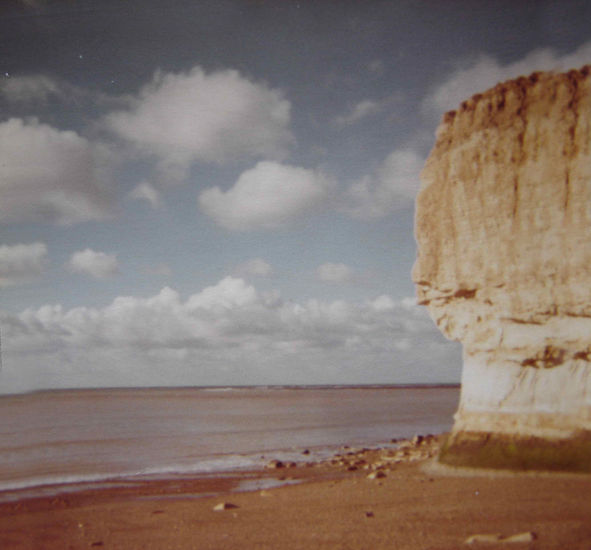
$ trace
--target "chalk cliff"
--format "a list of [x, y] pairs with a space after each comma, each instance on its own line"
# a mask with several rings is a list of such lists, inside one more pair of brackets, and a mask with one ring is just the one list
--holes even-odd
[[445, 336], [463, 343], [463, 367], [461, 399], [451, 436], [440, 460], [455, 464], [591, 471], [591, 66], [563, 74], [539, 73], [504, 83], [464, 101], [458, 110], [446, 114], [438, 130], [435, 144], [421, 175], [422, 187], [417, 199], [415, 225], [418, 255], [413, 271], [419, 303], [426, 305], [432, 317]]

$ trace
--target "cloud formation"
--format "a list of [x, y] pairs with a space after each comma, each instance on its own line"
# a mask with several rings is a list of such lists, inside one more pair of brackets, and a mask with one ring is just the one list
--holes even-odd
[[[98, 372], [88, 372], [86, 379], [100, 376], [100, 369], [108, 368], [109, 357], [125, 355], [132, 362], [122, 363], [121, 370], [137, 368], [139, 373], [151, 361], [156, 366], [151, 379], [142, 379], [148, 385], [154, 380], [173, 380], [179, 368], [187, 382], [187, 368], [203, 384], [219, 382], [226, 375], [235, 383], [266, 383], [278, 379], [286, 383], [307, 381], [309, 367], [316, 372], [315, 380], [329, 379], [338, 371], [343, 382], [351, 380], [347, 372], [350, 367], [358, 381], [393, 380], [417, 379], [412, 367], [426, 354], [459, 360], [456, 349], [444, 341], [424, 310], [407, 301], [397, 302], [386, 295], [371, 301], [356, 304], [340, 300], [332, 302], [309, 300], [301, 304], [282, 300], [277, 292], [263, 293], [239, 278], [228, 277], [183, 300], [176, 291], [166, 287], [159, 293], [149, 298], [119, 297], [103, 309], [80, 307], [65, 311], [61, 306], [45, 306], [2, 319], [11, 354], [27, 353], [29, 358], [39, 353], [42, 358], [49, 351], [67, 362], [75, 362], [76, 350], [82, 350], [86, 360], [80, 363], [60, 365], [58, 369], [84, 369], [89, 364], [102, 364]], [[431, 379], [445, 380], [447, 376], [439, 363]]]
[[75, 132], [59, 130], [33, 119], [27, 121], [14, 118], [0, 124], [0, 223], [30, 221], [52, 223], [63, 225], [104, 218], [110, 214], [113, 202], [101, 168], [108, 153], [103, 147], [93, 144]]
[[40, 74], [31, 75], [12, 76], [0, 79], [0, 96], [10, 103], [37, 107], [45, 107], [49, 101], [66, 103], [70, 106], [75, 103], [77, 110], [83, 106], [95, 109], [97, 105], [112, 109], [125, 107], [131, 99], [126, 95], [111, 95], [93, 89], [77, 86], [57, 77]]
[[325, 201], [332, 186], [332, 182], [319, 172], [276, 162], [262, 161], [253, 168], [242, 173], [232, 188], [224, 192], [217, 186], [203, 191], [199, 196], [199, 203], [201, 210], [221, 226], [231, 230], [243, 231], [255, 229], [270, 229], [287, 225], [295, 219], [316, 210]]
[[110, 113], [103, 121], [110, 130], [130, 143], [141, 152], [157, 158], [159, 171], [171, 181], [184, 180], [193, 161], [220, 163], [254, 157], [276, 159], [284, 158], [293, 138], [289, 129], [291, 104], [280, 91], [250, 80], [234, 70], [223, 70], [207, 74], [199, 66], [186, 73], [156, 73], [151, 83], [142, 88], [129, 109]]
[[0, 247], [0, 287], [26, 283], [40, 276], [48, 263], [47, 256], [47, 246], [43, 243], [38, 242], [29, 244], [20, 244], [9, 246], [5, 245]]
[[371, 100], [363, 100], [352, 107], [346, 114], [336, 117], [335, 122], [340, 125], [344, 126], [354, 124], [367, 117], [379, 113], [382, 107], [378, 102]]
[[111, 277], [118, 273], [119, 267], [116, 255], [112, 255], [102, 252], [98, 252], [88, 248], [87, 249], [73, 253], [67, 265], [68, 269], [73, 272], [82, 274], [89, 275], [95, 278], [100, 279]]
[[142, 182], [135, 187], [130, 193], [130, 198], [138, 200], [142, 200], [147, 202], [155, 209], [161, 206], [162, 202], [161, 196], [158, 190], [153, 187], [150, 183], [146, 182]]
[[379, 218], [397, 210], [411, 205], [420, 187], [420, 180], [419, 176], [425, 160], [417, 153], [410, 149], [393, 151], [384, 161], [374, 173], [351, 185], [346, 193], [342, 209], [353, 217], [365, 219]]
[[317, 268], [316, 275], [318, 279], [325, 282], [338, 283], [344, 283], [352, 280], [354, 275], [353, 270], [343, 263], [332, 263], [328, 262], [321, 265]]
[[267, 262], [260, 258], [254, 258], [252, 259], [240, 264], [234, 269], [234, 273], [238, 276], [245, 276], [270, 277], [273, 273], [273, 267]]
[[32, 101], [45, 102], [52, 96], [61, 95], [61, 86], [55, 79], [42, 75], [30, 75], [25, 76], [5, 78], [0, 81], [0, 93], [7, 99], [12, 102], [30, 102]]
[[466, 66], [458, 69], [447, 79], [436, 87], [423, 101], [422, 109], [425, 113], [439, 116], [449, 110], [457, 109], [461, 102], [475, 94], [486, 90], [503, 81], [521, 76], [527, 76], [535, 71], [566, 71], [572, 69], [577, 69], [591, 62], [591, 42], [587, 42], [571, 53], [560, 56], [553, 50], [548, 48], [534, 50], [521, 59], [507, 65], [503, 65], [492, 56], [482, 54], [470, 60]]

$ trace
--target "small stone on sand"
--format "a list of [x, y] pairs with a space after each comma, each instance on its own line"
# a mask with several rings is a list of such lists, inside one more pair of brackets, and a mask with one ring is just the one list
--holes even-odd
[[379, 479], [384, 478], [387, 476], [386, 475], [383, 471], [379, 470], [377, 471], [372, 472], [366, 477], [369, 479]]
[[532, 542], [537, 538], [534, 532], [523, 532], [505, 537], [498, 533], [492, 534], [476, 534], [469, 537], [465, 540], [465, 544], [484, 543], [525, 543]]
[[221, 502], [214, 506], [213, 510], [216, 511], [221, 511], [238, 508], [238, 506], [234, 504], [227, 502]]
[[502, 539], [502, 542], [521, 543], [533, 542], [536, 538], [536, 534], [532, 532], [522, 532]]
[[465, 541], [465, 544], [484, 543], [490, 543], [499, 542], [503, 535], [496, 533], [494, 534], [477, 534], [469, 536]]

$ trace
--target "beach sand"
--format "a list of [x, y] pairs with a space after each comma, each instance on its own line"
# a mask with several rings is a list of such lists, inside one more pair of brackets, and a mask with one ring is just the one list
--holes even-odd
[[[433, 549], [476, 548], [591, 549], [591, 476], [565, 475], [455, 472], [435, 467], [431, 461], [437, 445], [434, 441], [420, 447], [407, 445], [406, 450], [346, 450], [330, 461], [312, 466], [288, 467], [221, 476], [134, 482], [122, 487], [97, 484], [78, 492], [39, 498], [23, 498], [0, 505], [0, 549], [80, 549], [84, 548], [129, 549]], [[489, 540], [520, 534], [524, 541], [466, 542], [471, 535], [496, 535]], [[264, 486], [280, 481], [292, 484], [260, 490]], [[250, 491], [235, 492], [239, 483], [246, 483]]]

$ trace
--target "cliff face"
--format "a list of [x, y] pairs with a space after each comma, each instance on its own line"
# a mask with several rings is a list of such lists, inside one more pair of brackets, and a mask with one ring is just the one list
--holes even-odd
[[501, 84], [464, 102], [458, 111], [446, 114], [437, 134], [437, 141], [422, 173], [422, 188], [417, 199], [415, 228], [419, 251], [413, 271], [419, 302], [427, 306], [434, 321], [447, 337], [462, 342], [464, 353], [461, 400], [447, 454], [451, 463], [478, 463], [474, 453], [479, 441], [499, 441], [501, 458], [517, 446], [551, 447], [552, 462], [566, 462], [553, 455], [557, 445], [577, 451], [588, 447], [589, 455], [581, 458], [588, 468], [563, 466], [570, 469], [591, 469], [591, 271], [591, 67], [562, 74], [539, 73]]

